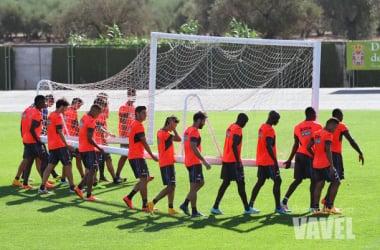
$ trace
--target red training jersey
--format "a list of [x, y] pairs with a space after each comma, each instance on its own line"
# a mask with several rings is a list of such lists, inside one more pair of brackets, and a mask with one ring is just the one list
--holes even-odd
[[223, 156], [222, 161], [228, 163], [237, 162], [233, 151], [233, 147], [234, 137], [239, 141], [237, 148], [238, 152], [239, 162], [241, 162], [242, 133], [242, 128], [238, 125], [235, 122], [228, 127], [226, 131], [226, 135], [224, 145]]
[[30, 144], [31, 143], [37, 143], [35, 139], [33, 137], [30, 131], [30, 130], [32, 123], [33, 120], [38, 122], [40, 124], [39, 125], [35, 130], [37, 137], [40, 137], [41, 133], [42, 126], [41, 125], [42, 118], [42, 114], [40, 110], [39, 111], [36, 107], [32, 107], [30, 111], [29, 117], [28, 118], [26, 123], [25, 121], [25, 132], [23, 135], [23, 142], [26, 143]]
[[337, 127], [337, 128], [333, 134], [332, 145], [333, 146], [331, 148], [332, 152], [341, 154], [342, 150], [342, 141], [344, 132], [348, 131], [348, 128], [344, 123], [340, 122], [339, 123]]
[[70, 106], [71, 107], [68, 107], [64, 114], [64, 117], [68, 132], [70, 136], [78, 136], [79, 130], [78, 115], [77, 110]]
[[199, 151], [201, 152], [201, 139], [198, 128], [193, 126], [189, 126], [186, 130], [184, 134], [184, 143], [185, 163], [185, 167], [189, 167], [193, 165], [201, 164], [201, 160], [197, 157], [191, 148], [191, 142], [195, 142]]
[[53, 150], [59, 148], [65, 147], [65, 145], [60, 136], [57, 130], [61, 129], [62, 131], [63, 127], [63, 121], [61, 115], [57, 112], [54, 111], [49, 114], [47, 122], [47, 134], [48, 146], [49, 150]]
[[101, 145], [105, 145], [106, 144], [104, 131], [103, 133], [100, 128], [103, 127], [104, 127], [106, 130], [108, 126], [107, 125], [108, 113], [106, 112], [107, 110], [106, 111], [101, 113], [96, 120], [96, 128], [94, 134], [94, 138], [96, 143]]
[[170, 165], [173, 165], [175, 161], [175, 155], [173, 142], [172, 137], [173, 139], [173, 135], [168, 131], [164, 129], [160, 129], [157, 133], [157, 139], [159, 158], [159, 166], [162, 167]]
[[269, 137], [273, 139], [273, 145], [271, 145], [274, 153], [275, 157], [277, 157], [275, 141], [275, 132], [272, 126], [266, 123], [263, 123], [259, 129], [256, 156], [256, 162], [258, 166], [272, 166], [274, 165], [274, 161], [271, 156], [270, 156], [266, 147], [266, 138]]
[[145, 130], [143, 124], [139, 121], [138, 120], [134, 120], [131, 125], [129, 136], [129, 150], [128, 157], [129, 159], [144, 158], [144, 146], [141, 140], [142, 137], [145, 137]]
[[310, 156], [308, 157], [312, 157], [312, 155], [308, 152], [307, 147], [307, 146], [314, 133], [319, 130], [323, 128], [322, 127], [321, 125], [315, 121], [303, 121], [301, 122], [295, 126], [294, 131], [294, 135], [298, 137], [299, 141], [299, 146], [297, 150], [298, 153], [300, 153]]
[[[124, 105], [120, 106], [119, 111], [119, 136], [122, 137], [129, 137], [128, 131], [132, 123], [135, 118], [135, 107], [133, 106], [128, 105], [128, 103], [127, 103]], [[124, 118], [125, 116], [126, 118], [126, 119]]]
[[313, 168], [320, 169], [325, 168], [330, 166], [330, 162], [328, 161], [327, 154], [325, 148], [327, 143], [332, 143], [332, 133], [324, 129], [318, 130], [320, 131], [315, 132], [313, 137], [314, 139], [314, 153], [313, 164]]
[[23, 136], [26, 131], [26, 130], [28, 126], [28, 120], [29, 120], [31, 115], [31, 111], [34, 106], [35, 105], [30, 105], [32, 106], [28, 106], [23, 112], [21, 118], [21, 135]]
[[82, 117], [79, 124], [79, 152], [84, 152], [95, 151], [95, 146], [93, 145], [89, 142], [87, 137], [88, 133], [88, 129], [95, 129], [96, 124], [95, 120], [96, 119], [87, 113], [82, 116]]

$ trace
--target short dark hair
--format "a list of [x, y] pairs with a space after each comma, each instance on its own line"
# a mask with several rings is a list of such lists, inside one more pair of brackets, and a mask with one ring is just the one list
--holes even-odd
[[343, 113], [341, 109], [337, 108], [332, 111], [332, 116], [335, 117], [342, 116]]
[[139, 113], [147, 109], [146, 106], [137, 106], [135, 110], [135, 113]]
[[244, 124], [248, 122], [248, 116], [244, 113], [239, 113], [237, 118], [236, 123], [240, 124]]
[[315, 115], [316, 115], [316, 112], [314, 108], [312, 107], [307, 107], [305, 110], [305, 116], [308, 117]]
[[100, 106], [100, 107], [104, 107], [104, 109], [107, 105], [107, 103], [105, 99], [100, 97], [97, 97], [94, 101], [93, 105], [94, 104], [96, 104]]
[[77, 103], [83, 104], [83, 100], [81, 98], [77, 97], [75, 97], [74, 99], [73, 97], [72, 104], [73, 105]]
[[41, 95], [37, 95], [34, 100], [34, 104], [36, 107], [39, 103], [43, 102], [47, 101], [46, 100], [45, 96]]
[[90, 109], [90, 111], [97, 110], [101, 111], [101, 107], [97, 104], [93, 104]]
[[197, 121], [198, 119], [205, 120], [207, 118], [207, 114], [201, 111], [198, 111], [198, 112], [194, 114], [193, 118], [193, 122]]
[[62, 106], [66, 107], [69, 106], [69, 103], [66, 99], [62, 98], [60, 99], [58, 99], [56, 103], [56, 108], [60, 108]]
[[45, 96], [45, 100], [47, 101], [51, 101], [54, 102], [54, 96], [51, 94], [49, 94]]
[[326, 127], [327, 126], [331, 124], [335, 124], [338, 125], [339, 124], [339, 120], [334, 117], [333, 117], [329, 119], [328, 119], [326, 123]]
[[172, 119], [175, 123], [179, 123], [179, 119], [175, 116], [173, 115], [171, 116], [170, 116], [166, 118], [164, 126], [167, 126], [170, 122]]

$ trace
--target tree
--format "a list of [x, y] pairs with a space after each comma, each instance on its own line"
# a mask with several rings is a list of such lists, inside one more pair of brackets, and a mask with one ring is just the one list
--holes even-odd
[[331, 27], [334, 34], [343, 36], [351, 40], [362, 39], [369, 38], [373, 36], [378, 25], [379, 13], [379, 0], [347, 0], [343, 1], [339, 0], [318, 0], [317, 2], [323, 7], [325, 16], [329, 21]]
[[14, 37], [18, 36], [17, 35], [23, 31], [23, 19], [22, 21], [23, 11], [21, 7], [20, 9], [20, 6], [8, 4], [8, 5], [3, 6], [0, 11], [0, 25], [3, 35], [5, 41], [12, 41]]

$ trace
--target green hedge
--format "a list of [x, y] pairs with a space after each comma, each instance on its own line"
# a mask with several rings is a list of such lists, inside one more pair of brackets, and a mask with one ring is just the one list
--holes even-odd
[[13, 88], [14, 84], [15, 75], [14, 58], [14, 52], [13, 48], [9, 47], [0, 47], [0, 90], [9, 90]]

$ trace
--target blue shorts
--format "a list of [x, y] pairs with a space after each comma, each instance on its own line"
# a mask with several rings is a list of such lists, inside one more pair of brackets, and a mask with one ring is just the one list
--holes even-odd
[[64, 167], [71, 164], [71, 157], [69, 151], [64, 147], [61, 148], [59, 148], [52, 150], [50, 150], [49, 153], [48, 163], [50, 164], [57, 165], [59, 161], [61, 161]]
[[270, 179], [274, 180], [280, 176], [279, 172], [277, 173], [276, 174], [276, 169], [274, 165], [269, 165], [271, 166], [258, 166], [257, 177], [260, 179]]
[[339, 153], [332, 152], [332, 157], [334, 166], [339, 176], [340, 181], [341, 180], [344, 179], [344, 169], [342, 155]]
[[174, 165], [168, 165], [166, 166], [160, 167], [161, 174], [163, 185], [171, 186], [175, 186], [176, 185], [175, 170]]
[[24, 159], [28, 158], [32, 158], [33, 159], [38, 157], [39, 158], [42, 160], [44, 159], [48, 159], [48, 153], [45, 144], [31, 143], [30, 144], [26, 143], [25, 142], [24, 147], [23, 157]]
[[204, 181], [204, 178], [202, 170], [202, 165], [200, 164], [196, 164], [198, 165], [194, 165], [187, 167], [187, 169], [189, 173], [189, 179], [190, 183], [200, 183]]
[[86, 152], [82, 152], [80, 153], [81, 157], [86, 169], [95, 169], [95, 171], [98, 167], [98, 160], [96, 151], [90, 151]]
[[221, 179], [229, 181], [236, 181], [241, 182], [239, 181], [244, 181], [244, 169], [242, 164], [238, 163], [234, 163], [228, 162], [230, 163], [223, 162], [222, 164], [221, 175]]
[[296, 153], [295, 158], [294, 175], [294, 179], [306, 179], [306, 178], [310, 179], [312, 178], [313, 168], [312, 164], [313, 160], [312, 158], [305, 154], [301, 153]]
[[133, 159], [128, 159], [131, 167], [134, 173], [135, 177], [135, 178], [148, 177], [149, 177], [149, 172], [147, 164], [145, 159], [143, 158], [137, 158]]
[[314, 168], [313, 173], [313, 177], [316, 182], [325, 181], [329, 182], [334, 181], [339, 181], [339, 177], [337, 172], [335, 168], [334, 169], [334, 173], [333, 177], [330, 173], [330, 167], [325, 167], [327, 168], [317, 169]]

